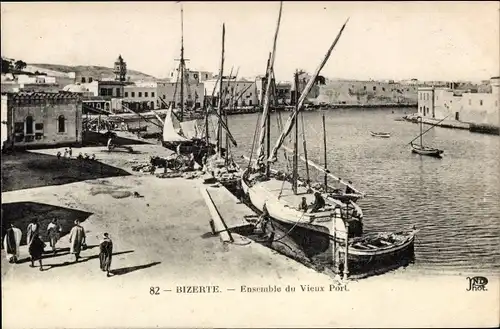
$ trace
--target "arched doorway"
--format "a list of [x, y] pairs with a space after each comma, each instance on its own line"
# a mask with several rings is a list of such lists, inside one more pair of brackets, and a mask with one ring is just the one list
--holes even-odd
[[26, 135], [30, 135], [34, 133], [34, 124], [33, 117], [31, 116], [27, 116], [25, 122], [25, 129]]
[[61, 133], [65, 132], [65, 117], [62, 115], [61, 114], [58, 118], [58, 132]]

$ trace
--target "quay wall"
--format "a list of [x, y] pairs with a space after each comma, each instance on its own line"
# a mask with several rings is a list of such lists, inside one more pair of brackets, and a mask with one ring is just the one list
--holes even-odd
[[[440, 122], [439, 119], [424, 117], [422, 122], [425, 124], [437, 125], [436, 126], [447, 128], [468, 130], [472, 132], [488, 134], [496, 135], [500, 135], [500, 127], [496, 125], [487, 124], [481, 123], [471, 123], [454, 120], [444, 120]], [[414, 114], [404, 117], [405, 120], [414, 123], [419, 123], [417, 114]]]

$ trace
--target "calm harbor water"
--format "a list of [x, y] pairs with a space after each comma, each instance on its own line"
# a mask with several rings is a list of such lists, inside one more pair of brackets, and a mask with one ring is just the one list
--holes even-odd
[[[465, 130], [434, 128], [424, 135], [424, 144], [446, 150], [443, 159], [438, 159], [412, 154], [408, 143], [419, 134], [419, 125], [407, 122], [394, 121], [406, 113], [413, 113], [414, 109], [347, 109], [303, 113], [309, 159], [323, 166], [323, 146], [322, 113], [325, 113], [327, 135], [328, 167], [336, 176], [353, 181], [353, 185], [368, 195], [358, 203], [363, 209], [365, 231], [392, 231], [410, 228], [414, 225], [420, 229], [415, 245], [415, 263], [408, 270], [431, 272], [473, 273], [479, 274], [500, 273], [500, 138], [496, 136], [471, 133]], [[229, 116], [229, 127], [239, 145], [231, 150], [237, 156], [250, 155], [258, 114]], [[279, 115], [285, 123], [290, 113], [273, 113], [271, 120], [273, 145], [278, 134], [277, 123]], [[373, 138], [369, 131], [390, 132], [392, 136], [388, 139]], [[312, 180], [323, 182], [323, 174], [310, 167]], [[301, 176], [305, 178], [305, 167], [301, 165]], [[240, 165], [246, 165], [245, 160], [239, 158]], [[283, 151], [279, 151], [279, 158], [284, 159]], [[283, 160], [280, 165], [285, 168]]]

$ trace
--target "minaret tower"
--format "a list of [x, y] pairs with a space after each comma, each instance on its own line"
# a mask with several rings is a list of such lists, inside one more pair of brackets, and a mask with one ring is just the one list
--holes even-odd
[[123, 59], [121, 55], [119, 55], [118, 59], [115, 61], [114, 66], [115, 80], [123, 82], [126, 81], [126, 76], [127, 70], [126, 63]]

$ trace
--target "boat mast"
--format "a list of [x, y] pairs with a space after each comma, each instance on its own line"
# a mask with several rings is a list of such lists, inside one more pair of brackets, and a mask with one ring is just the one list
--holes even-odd
[[[269, 96], [270, 92], [271, 84], [267, 82], [265, 87], [265, 91], [263, 103], [263, 112], [261, 118], [261, 127], [258, 140], [257, 159], [256, 163], [260, 169], [262, 165], [266, 163], [265, 158], [264, 152], [265, 142], [266, 128], [269, 123], [267, 121], [268, 117], [269, 105]], [[281, 19], [283, 2], [280, 0], [280, 5], [278, 19], [275, 33], [273, 41], [273, 46], [271, 54], [271, 58], [268, 67], [266, 76], [269, 78], [271, 76], [270, 72], [272, 72], [276, 55], [276, 49], [277, 41]]]
[[326, 139], [326, 135], [325, 116], [323, 112], [322, 119], [323, 126], [323, 130], [324, 154], [324, 167], [325, 171], [324, 180], [325, 193], [329, 192], [328, 191], [328, 187], [327, 174], [328, 171], [327, 166], [327, 156]]
[[[267, 111], [266, 126], [266, 158], [268, 158], [270, 154], [271, 149], [270, 136], [270, 111]], [[270, 68], [271, 54], [270, 52], [267, 64], [266, 75], [266, 83], [270, 83], [270, 71], [269, 73]], [[266, 177], [270, 177], [270, 163], [266, 161], [265, 163], [266, 165]], [[266, 88], [264, 89], [267, 89], [267, 85]]]
[[422, 150], [423, 148], [423, 136], [422, 132], [423, 128], [423, 119], [424, 118], [420, 117], [420, 146]]
[[307, 178], [306, 182], [307, 186], [310, 186], [310, 176], [308, 159], [306, 143], [305, 129], [304, 124], [303, 113], [301, 113], [302, 134], [303, 144], [304, 155], [305, 159], [306, 173]]
[[[209, 146], [209, 109], [208, 104], [204, 104], [205, 108], [205, 132], [206, 146]], [[207, 95], [206, 89], [205, 87], [205, 93], [203, 94]]]
[[184, 68], [185, 62], [184, 55], [183, 34], [183, 8], [181, 4], [181, 48], [180, 69], [180, 83], [181, 87], [180, 92], [180, 99], [181, 103], [180, 112], [180, 119], [181, 123], [183, 121], [184, 103]]
[[297, 106], [296, 107], [298, 110], [293, 112], [290, 117], [289, 117], [283, 130], [279, 136], [268, 160], [268, 161], [273, 163], [277, 161], [277, 153], [283, 143], [285, 139], [291, 131], [293, 125], [296, 121], [296, 117], [299, 110], [301, 109], [302, 105], [316, 80], [317, 77], [329, 58], [333, 50], [341, 36], [344, 29], [348, 22], [348, 18], [340, 30], [337, 36], [331, 45], [323, 59], [313, 75], [310, 79], [297, 102]]
[[[295, 117], [295, 136], [294, 140], [293, 161], [293, 168], [292, 185], [294, 194], [297, 194], [298, 166], [298, 125], [297, 114]], [[298, 73], [297, 69], [294, 76], [295, 86], [295, 97], [297, 100], [299, 96], [298, 89]], [[298, 112], [298, 103], [296, 103], [294, 112]]]
[[222, 97], [223, 93], [223, 75], [224, 57], [224, 53], [225, 31], [225, 25], [223, 22], [222, 31], [222, 41], [221, 62], [219, 74], [220, 79], [219, 80], [219, 89], [218, 112], [218, 121], [217, 144], [217, 152], [220, 157], [222, 156], [222, 129], [221, 120], [223, 120], [222, 115], [222, 109], [223, 101]]

